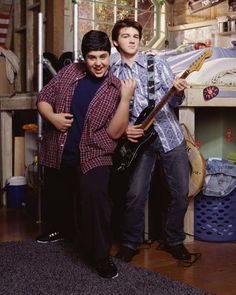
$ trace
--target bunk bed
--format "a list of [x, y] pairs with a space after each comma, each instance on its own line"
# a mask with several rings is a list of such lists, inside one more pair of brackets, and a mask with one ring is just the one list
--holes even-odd
[[[212, 47], [212, 56], [208, 59], [205, 62], [199, 71], [190, 74], [187, 79], [188, 87], [185, 91], [185, 99], [179, 109], [179, 121], [187, 126], [193, 138], [195, 137], [196, 111], [197, 108], [210, 107], [236, 107], [236, 45], [234, 41], [231, 48]], [[196, 50], [194, 50], [179, 54], [174, 51], [171, 54], [167, 52], [160, 53], [165, 56], [169, 63], [174, 73], [178, 75], [191, 65], [196, 59], [202, 55], [207, 48]], [[185, 231], [193, 235], [194, 233], [194, 203], [192, 200], [189, 205], [187, 213], [185, 217]], [[215, 86], [218, 90], [216, 96], [211, 99], [207, 99], [204, 95], [204, 90], [210, 86]], [[193, 236], [188, 236], [187, 241], [193, 241]]]

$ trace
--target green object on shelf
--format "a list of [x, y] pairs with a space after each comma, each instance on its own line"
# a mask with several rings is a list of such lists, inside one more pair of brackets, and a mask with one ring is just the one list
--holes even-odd
[[227, 160], [233, 163], [236, 163], [236, 151], [232, 152], [229, 152], [226, 158]]

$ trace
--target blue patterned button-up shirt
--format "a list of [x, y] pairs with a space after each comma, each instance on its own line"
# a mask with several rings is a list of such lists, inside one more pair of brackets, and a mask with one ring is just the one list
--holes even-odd
[[[136, 79], [137, 85], [135, 92], [130, 104], [130, 124], [134, 124], [137, 118], [144, 108], [148, 107], [148, 82], [147, 59], [147, 55], [140, 52], [137, 56], [135, 61], [131, 67], [122, 60], [120, 59], [120, 55], [115, 53], [111, 59], [111, 70], [120, 80], [129, 79]], [[154, 122], [154, 126], [155, 130], [158, 134], [163, 146], [165, 152], [172, 150], [182, 142], [184, 138], [183, 132], [174, 112], [174, 108], [181, 104], [183, 100], [183, 97], [173, 96], [163, 107], [156, 116]], [[174, 75], [170, 67], [167, 62], [163, 57], [155, 56], [154, 59], [154, 76], [155, 92], [154, 99], [156, 104], [160, 101], [172, 85]]]

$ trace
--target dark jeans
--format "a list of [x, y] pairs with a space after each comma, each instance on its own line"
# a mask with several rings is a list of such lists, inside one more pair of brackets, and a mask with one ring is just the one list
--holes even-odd
[[106, 258], [109, 254], [111, 246], [111, 203], [108, 192], [110, 177], [110, 166], [105, 166], [97, 167], [84, 174], [76, 167], [63, 167], [59, 170], [45, 167], [44, 176], [45, 194], [44, 194], [46, 217], [48, 223], [51, 229], [61, 231], [65, 237], [73, 237], [78, 233], [79, 241], [79, 245], [88, 258], [93, 262]]
[[101, 166], [93, 169], [84, 174], [79, 170], [79, 210], [78, 217], [79, 239], [79, 245], [81, 246], [84, 253], [91, 262], [96, 262], [105, 258], [109, 255], [111, 244], [111, 202], [108, 191], [109, 185], [111, 168], [108, 166]]
[[184, 228], [184, 217], [187, 209], [188, 203], [189, 175], [189, 165], [185, 142], [171, 151], [165, 153], [160, 142], [159, 136], [152, 144], [151, 143], [137, 161], [135, 168], [129, 180], [129, 186], [126, 198], [126, 202], [124, 216], [124, 220], [122, 228], [122, 240], [123, 244], [135, 249], [139, 244], [143, 242], [144, 218], [145, 210], [145, 206], [149, 193], [151, 180], [157, 158], [159, 156], [162, 166], [168, 187], [169, 197], [166, 220], [164, 227], [164, 234], [166, 242], [171, 245], [175, 245], [181, 243], [185, 239]]
[[61, 231], [64, 237], [69, 239], [75, 236], [76, 228], [76, 217], [75, 219], [76, 211], [75, 199], [76, 193], [76, 182], [77, 178], [76, 173], [77, 173], [76, 168], [67, 167], [63, 167], [59, 170], [54, 168], [44, 167], [44, 178], [43, 201], [43, 215], [48, 227], [50, 231]]

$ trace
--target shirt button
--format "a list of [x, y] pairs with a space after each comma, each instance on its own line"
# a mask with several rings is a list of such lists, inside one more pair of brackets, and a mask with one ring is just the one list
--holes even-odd
[[63, 147], [65, 145], [61, 144], [60, 147]]

